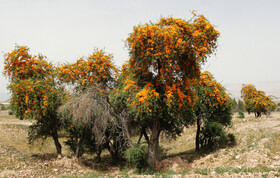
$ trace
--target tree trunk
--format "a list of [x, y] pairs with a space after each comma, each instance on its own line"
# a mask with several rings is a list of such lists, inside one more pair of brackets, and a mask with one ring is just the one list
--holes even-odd
[[199, 149], [200, 136], [199, 138], [200, 132], [200, 120], [201, 119], [197, 118], [197, 126], [196, 139], [196, 151], [199, 151], [200, 147]]
[[155, 167], [157, 162], [160, 161], [160, 155], [159, 144], [160, 126], [160, 122], [159, 118], [155, 118], [153, 122], [152, 132], [150, 138], [149, 142], [148, 155], [148, 162], [150, 165]]
[[141, 131], [140, 136], [137, 143], [139, 145], [141, 143], [141, 139], [143, 135], [143, 131]]
[[79, 158], [80, 156], [80, 152], [82, 144], [85, 134], [85, 132], [83, 132], [79, 141], [77, 145], [77, 146], [75, 154], [76, 158]]
[[146, 141], [148, 145], [149, 143], [149, 138], [146, 132], [145, 128], [142, 128], [142, 130], [139, 138], [137, 144], [140, 144], [141, 140], [143, 136], [143, 134]]
[[148, 145], [149, 143], [149, 138], [147, 134], [145, 129], [144, 128], [143, 133], [144, 137], [147, 143]]
[[113, 145], [109, 143], [112, 143], [107, 139], [105, 143], [105, 146], [111, 155], [111, 156], [114, 162], [115, 161], [118, 159], [118, 154], [115, 153], [113, 149], [114, 148], [110, 148], [113, 147], [110, 145]]
[[97, 148], [97, 162], [99, 163], [101, 160], [101, 158], [102, 146], [98, 145]]
[[58, 156], [59, 155], [63, 154], [62, 153], [62, 147], [58, 139], [58, 133], [56, 125], [55, 127], [54, 125], [52, 133], [52, 137], [54, 141], [56, 148]]

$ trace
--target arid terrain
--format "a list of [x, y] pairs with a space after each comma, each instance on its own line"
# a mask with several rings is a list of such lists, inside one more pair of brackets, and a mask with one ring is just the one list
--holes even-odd
[[[270, 117], [253, 118], [253, 114], [249, 115], [246, 114], [244, 119], [237, 118], [233, 114], [233, 125], [228, 130], [236, 135], [237, 141], [237, 145], [221, 149], [205, 154], [198, 153], [194, 152], [195, 125], [185, 129], [184, 133], [175, 140], [170, 140], [165, 138], [161, 138], [161, 144], [163, 155], [163, 159], [158, 166], [156, 171], [147, 170], [147, 173], [138, 174], [123, 163], [112, 163], [108, 157], [106, 152], [103, 154], [101, 164], [94, 161], [95, 156], [86, 155], [79, 160], [73, 159], [67, 147], [63, 146], [63, 157], [56, 158], [54, 145], [50, 139], [39, 141], [30, 146], [27, 139], [28, 127], [32, 122], [18, 120], [13, 116], [9, 116], [7, 111], [1, 111], [0, 116], [0, 177], [106, 177], [156, 177], [160, 176], [165, 177], [209, 177], [276, 177], [280, 176], [280, 113], [272, 113]], [[61, 135], [61, 140], [63, 143], [63, 135]]]

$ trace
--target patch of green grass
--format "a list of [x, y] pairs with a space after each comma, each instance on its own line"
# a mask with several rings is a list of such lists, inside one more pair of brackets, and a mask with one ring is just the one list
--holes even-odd
[[230, 171], [234, 168], [230, 167], [218, 167], [213, 170], [217, 173], [217, 174], [222, 175], [225, 173], [227, 173], [232, 172]]
[[246, 152], [246, 150], [247, 149], [243, 148], [239, 151], [242, 153]]
[[265, 165], [259, 165], [256, 167], [248, 168], [244, 168], [228, 167], [218, 167], [214, 169], [217, 174], [222, 175], [226, 173], [230, 174], [237, 173], [235, 174], [244, 173], [253, 173], [257, 172], [264, 173], [269, 173], [271, 171], [280, 171], [274, 168], [268, 167]]
[[214, 153], [214, 158], [218, 158], [218, 153]]
[[194, 172], [194, 173], [204, 175], [208, 175], [210, 172], [211, 171], [207, 168], [202, 168], [204, 169], [196, 169]]
[[256, 144], [252, 143], [251, 143], [247, 145], [247, 148], [251, 148], [256, 147]]

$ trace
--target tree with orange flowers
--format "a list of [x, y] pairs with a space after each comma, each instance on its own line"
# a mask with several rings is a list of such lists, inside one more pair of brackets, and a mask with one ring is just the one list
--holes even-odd
[[192, 82], [199, 77], [200, 71], [200, 65], [207, 60], [205, 59], [216, 50], [216, 43], [219, 33], [208, 21], [203, 15], [195, 16], [191, 21], [186, 21], [182, 19], [172, 18], [161, 18], [158, 22], [135, 26], [132, 32], [127, 39], [127, 45], [129, 49], [130, 58], [127, 64], [127, 75], [120, 86], [119, 91], [121, 96], [130, 96], [125, 100], [130, 112], [135, 113], [135, 119], [139, 121], [149, 129], [151, 134], [149, 140], [148, 153], [149, 163], [154, 166], [160, 159], [159, 140], [159, 136], [161, 132], [165, 131], [175, 136], [182, 131], [182, 125], [191, 121], [192, 106], [195, 104], [195, 95], [194, 90], [190, 87]]
[[267, 96], [266, 96], [264, 91], [257, 90], [255, 86], [251, 84], [245, 85], [244, 83], [242, 86], [241, 92], [241, 96], [243, 99], [245, 103], [245, 109], [249, 112], [247, 113], [254, 112], [256, 118], [257, 117], [261, 117], [262, 113], [266, 114], [271, 111], [274, 111], [276, 108], [276, 104]]
[[61, 145], [58, 139], [59, 122], [57, 116], [57, 109], [60, 104], [61, 106], [61, 98], [64, 90], [56, 85], [54, 67], [51, 63], [47, 62], [45, 57], [38, 55], [39, 56], [29, 54], [29, 48], [24, 46], [16, 46], [12, 52], [5, 54], [4, 69], [4, 75], [8, 77], [10, 82], [8, 87], [12, 94], [11, 101], [11, 105], [17, 117], [21, 119], [34, 119], [37, 121], [32, 125], [30, 127], [29, 138], [31, 142], [34, 138], [51, 136], [53, 138], [58, 154], [61, 154]]
[[60, 66], [56, 68], [58, 74], [59, 82], [63, 84], [71, 85], [75, 87], [75, 93], [81, 93], [87, 89], [93, 86], [97, 86], [103, 89], [109, 89], [113, 88], [114, 78], [118, 71], [118, 69], [113, 65], [112, 60], [112, 54], [107, 54], [102, 50], [96, 48], [89, 57], [85, 59], [81, 58], [72, 64], [65, 64]]
[[225, 89], [220, 83], [218, 83], [210, 73], [206, 71], [202, 73], [200, 77], [197, 81], [195, 85], [197, 98], [194, 109], [195, 114], [196, 118], [197, 131], [196, 136], [196, 150], [198, 151], [202, 148], [208, 148], [212, 149], [221, 145], [226, 140], [232, 141], [234, 140], [229, 140], [231, 136], [227, 137], [229, 136], [224, 132], [225, 128], [231, 124], [231, 110], [232, 102]]

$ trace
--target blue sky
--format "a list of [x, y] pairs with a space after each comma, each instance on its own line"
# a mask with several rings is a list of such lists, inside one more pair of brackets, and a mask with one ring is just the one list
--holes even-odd
[[[106, 52], [113, 53], [115, 64], [119, 66], [128, 59], [128, 53], [124, 42], [128, 35], [132, 30], [133, 26], [151, 21], [155, 22], [161, 17], [171, 16], [175, 18], [182, 18], [188, 20], [191, 18], [191, 10], [196, 10], [198, 14], [203, 14], [220, 31], [221, 35], [216, 56], [212, 56], [203, 67], [204, 70], [209, 70], [219, 82], [225, 83], [251, 83], [261, 81], [275, 81], [280, 80], [280, 62], [278, 52], [280, 48], [280, 1], [274, 0], [201, 0], [194, 1], [186, 0], [124, 0], [114, 1], [105, 0], [101, 1], [89, 0], [12, 0], [8, 1], [0, 0], [0, 20], [1, 24], [0, 33], [0, 69], [3, 70], [3, 57], [4, 53], [13, 51], [15, 44], [29, 46], [32, 54], [36, 54], [41, 53], [54, 63], [74, 62], [80, 57], [89, 55], [95, 47], [104, 48]], [[0, 93], [5, 93], [8, 82], [3, 75], [0, 75]]]

